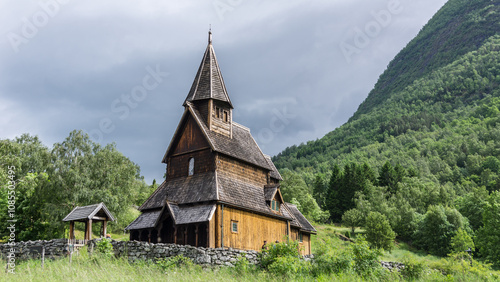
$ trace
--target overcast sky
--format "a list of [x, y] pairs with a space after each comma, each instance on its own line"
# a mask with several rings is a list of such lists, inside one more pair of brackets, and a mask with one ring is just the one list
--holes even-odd
[[287, 147], [319, 138], [346, 122], [365, 98], [390, 61], [418, 32], [446, 1], [442, 0], [322, 0], [316, 1], [294, 0], [254, 1], [246, 0], [211, 0], [181, 1], [147, 0], [140, 1], [120, 0], [97, 1], [55, 0], [28, 1], [0, 0], [0, 139], [11, 139], [24, 133], [36, 134], [50, 149], [55, 142], [62, 142], [73, 129], [82, 129], [89, 133], [94, 141], [104, 144], [115, 142], [120, 151], [140, 166], [147, 182], [162, 178], [165, 168], [161, 160], [183, 112], [182, 104], [188, 93], [207, 44], [207, 33], [211, 23], [215, 51], [234, 109], [234, 121], [249, 127], [264, 153], [275, 155]]

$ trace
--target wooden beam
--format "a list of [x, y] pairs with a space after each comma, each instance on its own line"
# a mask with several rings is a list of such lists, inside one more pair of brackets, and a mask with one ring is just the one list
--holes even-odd
[[88, 240], [92, 240], [92, 219], [89, 219], [88, 222], [88, 231], [87, 229], [88, 235]]
[[74, 236], [75, 238], [74, 233], [74, 221], [70, 221], [70, 226], [69, 235], [69, 239], [75, 239]]
[[92, 220], [98, 220], [105, 221], [108, 219], [106, 217], [94, 216], [93, 215]]
[[199, 224], [196, 224], [195, 227], [195, 246], [198, 247], [198, 242], [199, 236], [198, 234]]
[[107, 235], [107, 222], [105, 219], [103, 222], [103, 233], [102, 235], [105, 239]]

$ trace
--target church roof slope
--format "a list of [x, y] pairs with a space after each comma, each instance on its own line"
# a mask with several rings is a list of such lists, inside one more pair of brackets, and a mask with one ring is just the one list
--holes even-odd
[[166, 200], [179, 204], [194, 203], [215, 200], [217, 200], [217, 193], [215, 172], [208, 172], [193, 175], [188, 177], [183, 177], [164, 181], [157, 189], [139, 208], [139, 210], [146, 210], [164, 207]]
[[272, 169], [258, 145], [251, 134], [249, 129], [234, 122], [232, 124], [233, 133], [232, 138], [219, 134], [210, 130], [202, 120], [201, 114], [199, 112], [191, 103], [188, 103], [188, 108], [195, 118], [211, 145], [213, 150], [235, 158], [258, 166], [272, 171]]
[[[287, 208], [288, 208], [292, 215], [296, 220], [290, 224], [300, 228], [301, 230], [313, 233], [316, 233], [317, 231], [303, 215], [298, 209], [297, 206], [294, 205], [290, 203], [286, 203]], [[300, 223], [297, 226], [296, 223]]]

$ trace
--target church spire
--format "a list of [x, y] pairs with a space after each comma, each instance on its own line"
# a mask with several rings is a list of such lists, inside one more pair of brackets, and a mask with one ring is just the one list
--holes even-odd
[[212, 44], [212, 33], [209, 29], [208, 40], [208, 45], [205, 52], [191, 88], [188, 95], [185, 100], [184, 105], [188, 102], [207, 100], [213, 100], [222, 102], [228, 105], [228, 107], [232, 109], [233, 107], [227, 92], [224, 82], [216, 57]]

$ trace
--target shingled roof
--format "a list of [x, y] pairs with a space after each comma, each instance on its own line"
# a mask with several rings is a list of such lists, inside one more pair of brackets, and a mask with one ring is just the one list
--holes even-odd
[[[237, 159], [260, 167], [272, 171], [273, 169], [263, 153], [252, 136], [249, 129], [232, 121], [232, 138], [226, 136], [209, 130], [198, 110], [194, 107], [192, 103], [188, 102], [186, 104], [187, 108], [178, 126], [182, 125], [182, 120], [186, 118], [188, 114], [191, 114], [203, 133], [211, 147], [212, 150]], [[173, 149], [172, 145], [176, 137], [180, 132], [177, 130], [172, 139], [162, 161], [164, 163], [166, 163], [168, 157]], [[276, 177], [277, 170], [274, 168]]]
[[281, 181], [283, 180], [279, 172], [272, 161], [271, 157], [268, 155], [264, 155], [266, 159], [266, 160], [271, 168], [270, 176], [273, 178], [278, 180]]
[[317, 231], [303, 215], [298, 209], [297, 206], [290, 203], [286, 203], [286, 205], [291, 214], [295, 220], [291, 222], [292, 227], [293, 226], [298, 227], [303, 231], [311, 232], [312, 233], [316, 233]]
[[211, 32], [209, 32], [209, 42], [191, 88], [189, 93], [184, 103], [199, 100], [212, 99], [227, 102], [232, 109], [233, 107], [226, 89], [222, 75], [215, 55], [215, 52], [212, 46], [211, 36]]
[[179, 204], [195, 203], [214, 200], [218, 200], [215, 172], [208, 172], [193, 175], [188, 177], [183, 177], [165, 181], [160, 185], [157, 189], [139, 208], [139, 210], [146, 210], [164, 207], [166, 200]]
[[109, 219], [108, 220], [112, 221], [116, 220], [114, 218], [105, 205], [101, 202], [102, 203], [85, 206], [80, 207], [78, 206], [73, 209], [62, 221], [81, 221], [91, 219], [95, 216], [105, 217]]
[[180, 206], [174, 203], [167, 202], [168, 207], [171, 214], [174, 220], [175, 224], [184, 224], [204, 222], [210, 221], [216, 209], [216, 204], [206, 204], [191, 206]]
[[154, 211], [148, 211], [144, 212], [124, 229], [126, 230], [130, 230], [143, 229], [152, 228], [156, 226], [159, 217], [162, 211], [163, 210], [156, 210]]

